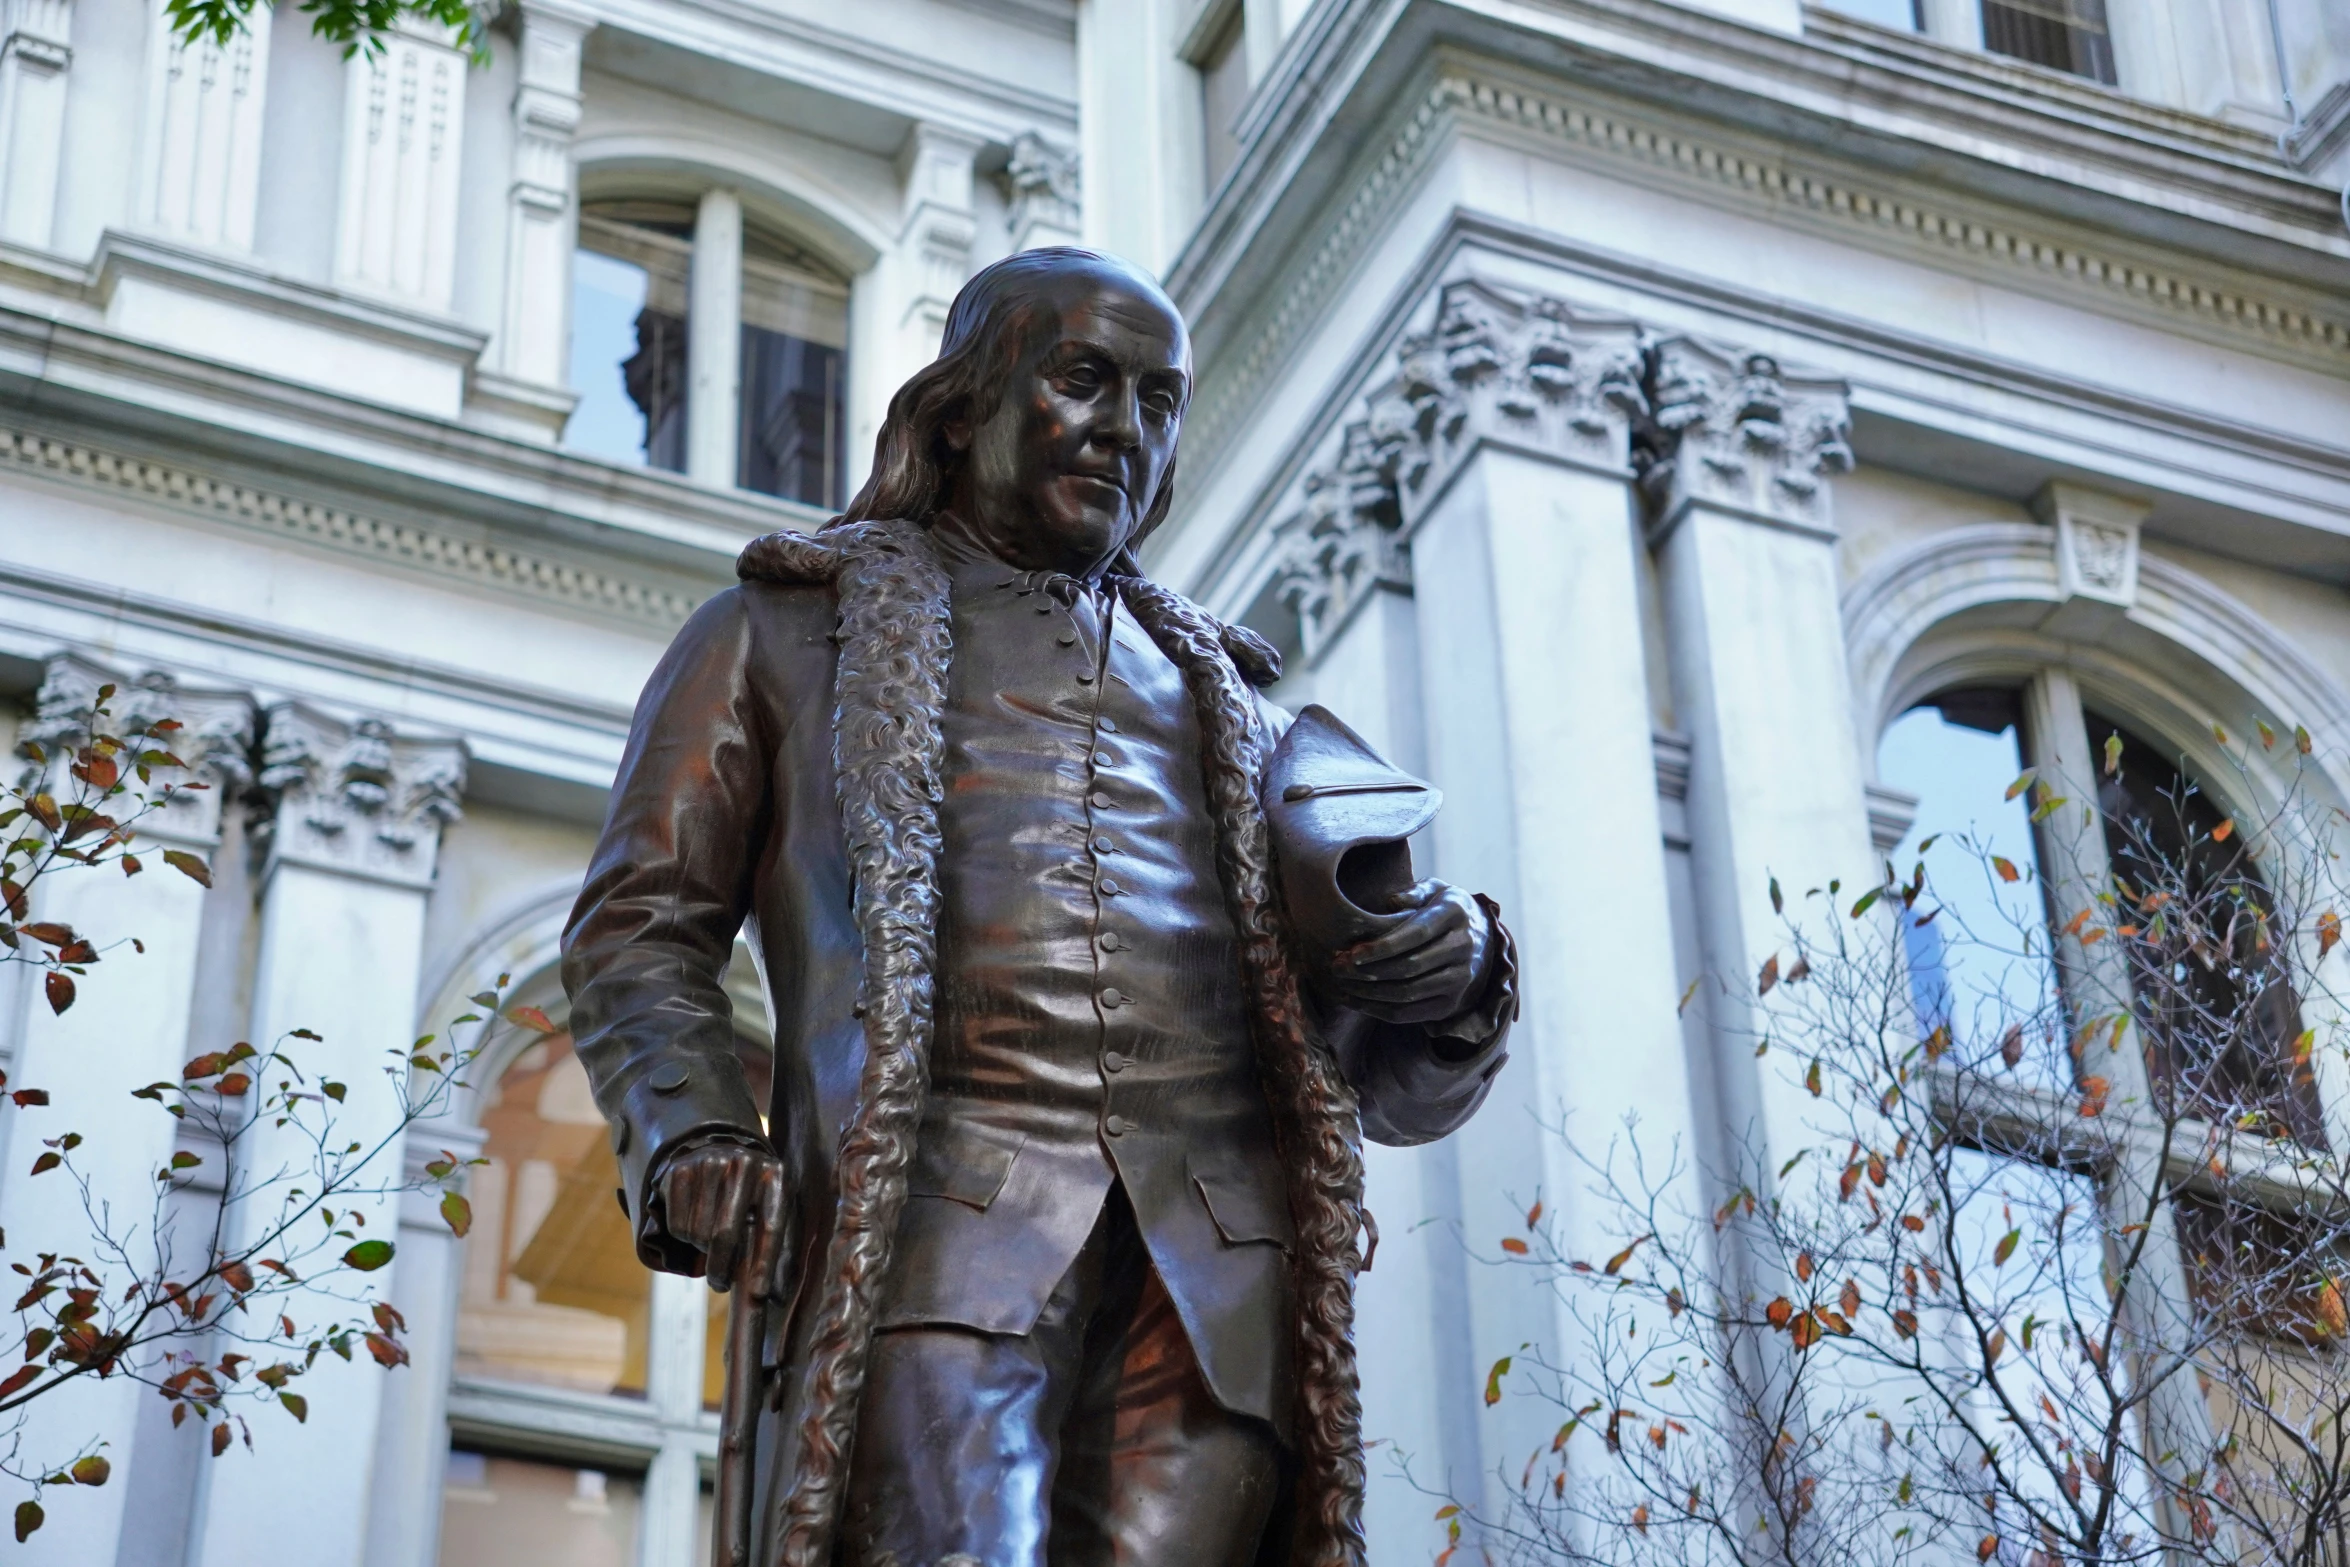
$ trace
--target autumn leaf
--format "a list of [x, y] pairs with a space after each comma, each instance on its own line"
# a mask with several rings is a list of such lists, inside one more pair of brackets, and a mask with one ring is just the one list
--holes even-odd
[[164, 862], [204, 887], [209, 888], [213, 885], [211, 873], [206, 862], [199, 856], [176, 849], [166, 849], [163, 853]]
[[441, 1214], [455, 1236], [462, 1238], [468, 1234], [472, 1221], [472, 1211], [468, 1200], [457, 1192], [444, 1193], [439, 1206]]
[[299, 1423], [306, 1423], [307, 1415], [307, 1401], [302, 1395], [281, 1390], [277, 1396], [277, 1402], [296, 1418]]
[[1822, 1094], [1822, 1062], [1816, 1058], [1810, 1063], [1804, 1078], [1804, 1084], [1814, 1098]]
[[1534, 1229], [1539, 1223], [1544, 1210], [1544, 1203], [1538, 1199], [1529, 1210], [1526, 1217], [1526, 1225], [1529, 1230]]
[[1995, 1366], [2002, 1357], [2006, 1345], [2007, 1337], [2003, 1328], [1993, 1330], [1985, 1346], [1986, 1365]]
[[2338, 913], [2330, 910], [2320, 916], [2317, 925], [2320, 947], [2319, 955], [2321, 959], [2342, 940], [2342, 922]]
[[1893, 1324], [1898, 1335], [1905, 1339], [1916, 1337], [1918, 1330], [1918, 1322], [1915, 1314], [1905, 1309], [1895, 1310], [1892, 1316]]
[[2012, 1257], [2020, 1242], [2020, 1228], [2013, 1228], [2004, 1235], [1996, 1245], [1993, 1256], [1994, 1267], [2003, 1267]]
[[2314, 1308], [2325, 1336], [2337, 1338], [2350, 1331], [2350, 1315], [2346, 1315], [2343, 1297], [2335, 1280], [2326, 1278], [2315, 1293]]
[[20, 1543], [42, 1527], [45, 1515], [39, 1504], [30, 1499], [19, 1503], [14, 1514], [15, 1539]]
[[2312, 752], [2313, 744], [2312, 737], [2305, 727], [2296, 726], [2295, 732], [2296, 748], [2301, 755], [2308, 755]]
[[1779, 958], [1774, 954], [1765, 961], [1758, 974], [1758, 995], [1767, 996], [1779, 981]]
[[219, 1268], [218, 1275], [231, 1289], [241, 1294], [251, 1292], [256, 1285], [250, 1268], [240, 1261], [230, 1261]]
[[242, 1073], [229, 1073], [221, 1076], [215, 1087], [218, 1094], [227, 1097], [238, 1097], [246, 1093], [251, 1086], [251, 1077]]
[[1515, 1236], [1509, 1236], [1502, 1239], [1500, 1243], [1501, 1247], [1504, 1251], [1517, 1256], [1524, 1256], [1529, 1254], [1529, 1247], [1525, 1241]]
[[2002, 1038], [1999, 1054], [2004, 1065], [2012, 1070], [2020, 1064], [2024, 1050], [2024, 1034], [2021, 1024], [2012, 1024]]
[[2013, 883], [2019, 880], [2021, 874], [2012, 862], [2001, 856], [1993, 855], [1991, 859], [1992, 867], [2003, 882]]
[[1643, 1504], [1635, 1507], [1631, 1515], [1631, 1521], [1633, 1526], [1638, 1533], [1644, 1536], [1648, 1531], [1649, 1513], [1647, 1507]]
[[36, 1364], [27, 1364], [10, 1374], [4, 1381], [0, 1381], [0, 1399], [4, 1399], [20, 1391], [40, 1376], [43, 1368]]
[[41, 1107], [50, 1105], [50, 1096], [46, 1090], [38, 1089], [21, 1089], [13, 1092], [9, 1097], [18, 1108]]
[[61, 972], [52, 971], [44, 976], [44, 995], [54, 1014], [61, 1014], [73, 1005], [76, 995], [76, 988], [72, 977]]
[[1976, 1553], [1979, 1562], [1987, 1562], [1996, 1554], [2000, 1538], [1995, 1534], [1990, 1534], [1983, 1537], [1977, 1547]]
[[69, 1472], [74, 1483], [92, 1487], [103, 1486], [111, 1476], [111, 1466], [109, 1461], [101, 1455], [93, 1454], [82, 1458], [72, 1465]]
[[509, 1009], [505, 1015], [510, 1021], [543, 1034], [553, 1034], [560, 1031], [541, 1009], [533, 1006], [517, 1006]]
[[1839, 1305], [1844, 1314], [1849, 1317], [1858, 1315], [1862, 1308], [1862, 1295], [1856, 1280], [1847, 1279], [1839, 1298]]
[[2223, 820], [2212, 829], [2210, 835], [2213, 842], [2217, 843], [2226, 841], [2234, 833], [2234, 824], [2231, 818]]
[[1766, 1309], [1766, 1318], [1772, 1328], [1784, 1330], [1793, 1316], [1793, 1308], [1790, 1300], [1783, 1296], [1774, 1299]]
[[393, 1259], [395, 1249], [392, 1243], [377, 1238], [357, 1243], [343, 1254], [342, 1262], [357, 1271], [372, 1272], [382, 1268]]
[[2003, 799], [2011, 802], [2029, 788], [2036, 778], [2036, 769], [2026, 769], [2007, 787]]
[[1795, 1317], [1791, 1325], [1791, 1338], [1794, 1348], [1800, 1352], [1817, 1343], [1821, 1335], [1821, 1325], [1814, 1313], [1807, 1311]]
[[1484, 1403], [1489, 1406], [1498, 1404], [1502, 1396], [1501, 1381], [1508, 1373], [1512, 1364], [1512, 1357], [1503, 1356], [1492, 1366], [1484, 1391]]
[[2110, 1088], [2108, 1080], [2100, 1076], [2091, 1075], [2081, 1078], [2083, 1098], [2079, 1113], [2083, 1118], [2092, 1118], [2100, 1115], [2105, 1107]]
[[2263, 749], [2272, 748], [2276, 739], [2276, 735], [2270, 725], [2263, 720], [2255, 719], [2256, 729], [2260, 737]]
[[364, 1341], [372, 1357], [387, 1370], [409, 1363], [409, 1354], [406, 1348], [384, 1334], [371, 1332], [364, 1336]]
[[211, 1455], [217, 1459], [228, 1449], [232, 1438], [231, 1429], [225, 1420], [213, 1428], [210, 1444]]
[[1609, 1276], [1616, 1276], [1629, 1261], [1637, 1249], [1648, 1240], [1652, 1238], [1652, 1234], [1643, 1234], [1617, 1253], [1604, 1265], [1603, 1272]]
[[1816, 1270], [1816, 1265], [1808, 1252], [1801, 1252], [1793, 1267], [1799, 1282], [1809, 1282]]

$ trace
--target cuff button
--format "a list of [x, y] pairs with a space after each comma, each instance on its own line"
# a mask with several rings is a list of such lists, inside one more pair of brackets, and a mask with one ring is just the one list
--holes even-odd
[[665, 1095], [674, 1095], [683, 1089], [690, 1080], [690, 1073], [683, 1064], [669, 1063], [655, 1070], [648, 1079], [650, 1087], [657, 1093]]

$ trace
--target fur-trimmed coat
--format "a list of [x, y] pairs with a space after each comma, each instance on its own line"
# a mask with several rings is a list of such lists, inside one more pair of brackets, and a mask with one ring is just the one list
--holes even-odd
[[[613, 1129], [626, 1205], [647, 1263], [684, 1271], [694, 1264], [649, 1211], [648, 1180], [665, 1151], [712, 1132], [758, 1138], [761, 1119], [739, 1068], [721, 975], [745, 920], [752, 921], [777, 1038], [769, 1140], [794, 1175], [800, 1294], [769, 1328], [775, 1395], [761, 1429], [760, 1563], [823, 1567], [831, 1561], [866, 1360], [923, 1110], [936, 974], [944, 707], [952, 645], [948, 579], [920, 527], [868, 522], [758, 540], [742, 555], [742, 583], [695, 615], [648, 684], [614, 792], [610, 818], [565, 940], [575, 1044]], [[1361, 1135], [1420, 1142], [1465, 1120], [1498, 1070], [1515, 979], [1506, 958], [1484, 1008], [1496, 1026], [1471, 1059], [1439, 1066], [1421, 1038], [1403, 1049], [1391, 1029], [1308, 1004], [1286, 943], [1257, 783], [1272, 735], [1251, 686], [1278, 673], [1272, 649], [1145, 579], [1113, 579], [1121, 604], [1182, 675], [1200, 726], [1203, 774], [1259, 1066], [1290, 1187], [1299, 1475], [1288, 1559], [1324, 1567], [1359, 1561], [1363, 1470], [1351, 1335], [1353, 1281], [1361, 1261]]]

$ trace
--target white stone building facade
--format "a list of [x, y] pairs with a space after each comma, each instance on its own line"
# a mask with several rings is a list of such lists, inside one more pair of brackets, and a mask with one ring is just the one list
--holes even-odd
[[[1730, 1001], [1678, 1005], [1701, 974], [1749, 975], [1777, 943], [1765, 887], [1867, 881], [1917, 809], [1880, 745], [1920, 705], [2005, 692], [2009, 743], [2045, 765], [2084, 759], [2092, 710], [2194, 759], [2209, 725], [2307, 724], [2333, 790], [2350, 791], [2350, 9], [2335, 0], [1539, 0], [505, 0], [482, 64], [419, 31], [351, 60], [266, 9], [228, 49], [173, 44], [156, 0], [0, 2], [0, 676], [18, 725], [111, 679], [200, 730], [217, 802], [158, 830], [215, 860], [214, 887], [55, 883], [55, 915], [143, 939], [60, 1018], [19, 985], [0, 1014], [0, 1065], [53, 1103], [0, 1110], [0, 1228], [15, 1249], [63, 1249], [74, 1217], [23, 1175], [33, 1146], [202, 1050], [307, 1025], [351, 1074], [444, 1021], [502, 970], [561, 1023], [554, 954], [640, 684], [675, 628], [759, 532], [817, 523], [859, 480], [887, 394], [928, 356], [961, 280], [1018, 247], [1083, 240], [1159, 270], [1195, 328], [1199, 380], [1156, 574], [1291, 650], [1280, 701], [1324, 700], [1450, 797], [1424, 853], [1437, 873], [1498, 895], [1522, 941], [1529, 1007], [1505, 1078], [1471, 1137], [1370, 1159], [1384, 1246], [1361, 1291], [1374, 1562], [1425, 1561], [1444, 1539], [1423, 1486], [1473, 1493], [1548, 1434], [1531, 1407], [1479, 1397], [1493, 1359], [1565, 1335], [1553, 1297], [1475, 1260], [1545, 1192], [1571, 1249], [1594, 1220], [1546, 1116], [1714, 1144], [1792, 1124]], [[713, 1317], [700, 1285], [635, 1270], [610, 1203], [609, 1155], [564, 1040], [512, 1030], [406, 1157], [478, 1153], [471, 1237], [403, 1211], [390, 1289], [412, 1326], [412, 1367], [332, 1373], [305, 1428], [281, 1421], [214, 1461], [121, 1379], [54, 1401], [30, 1435], [107, 1440], [113, 1484], [59, 1493], [21, 1560], [43, 1564], [670, 1567], [705, 1558]], [[171, 1150], [130, 1120], [97, 1187], [129, 1202]], [[757, 1064], [763, 1003], [743, 981], [744, 1052]], [[2325, 1084], [2329, 1126], [2350, 1133], [2350, 1085]]]

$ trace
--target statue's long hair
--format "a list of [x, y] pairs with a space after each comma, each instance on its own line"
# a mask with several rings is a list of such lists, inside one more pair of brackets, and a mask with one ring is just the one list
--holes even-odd
[[[975, 427], [993, 414], [1026, 346], [1036, 334], [1057, 328], [1056, 315], [1039, 286], [1043, 279], [1074, 264], [1116, 272], [1135, 289], [1158, 295], [1156, 285], [1110, 257], [1075, 247], [1044, 247], [1016, 253], [983, 269], [967, 282], [950, 306], [938, 358], [905, 382], [893, 396], [876, 440], [873, 466], [866, 482], [833, 525], [903, 519], [926, 525], [948, 504], [964, 456], [946, 440], [945, 425], [958, 418]], [[1165, 519], [1173, 500], [1175, 465], [1171, 462], [1130, 547], [1141, 542]]]

